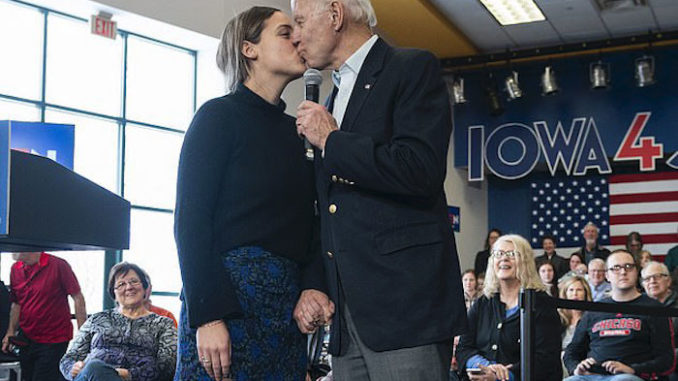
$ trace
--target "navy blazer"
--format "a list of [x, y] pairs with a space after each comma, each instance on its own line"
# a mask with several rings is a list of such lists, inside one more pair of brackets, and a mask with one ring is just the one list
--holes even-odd
[[[315, 165], [322, 235], [323, 257], [330, 295], [337, 308], [335, 316], [340, 317], [346, 302], [362, 341], [372, 350], [381, 351], [423, 345], [451, 340], [466, 329], [466, 314], [458, 260], [453, 232], [447, 216], [447, 203], [443, 188], [449, 142], [452, 129], [449, 100], [437, 58], [427, 51], [392, 48], [380, 38], [371, 49], [358, 75], [340, 130], [332, 132], [326, 141], [324, 157], [317, 151]], [[345, 327], [334, 319], [330, 349], [332, 354], [341, 354], [345, 348]]]

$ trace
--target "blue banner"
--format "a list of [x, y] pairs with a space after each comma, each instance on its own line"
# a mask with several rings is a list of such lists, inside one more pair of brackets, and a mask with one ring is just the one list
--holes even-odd
[[460, 208], [455, 206], [448, 206], [448, 216], [450, 223], [452, 227], [455, 232], [460, 232]]
[[43, 123], [10, 121], [11, 131], [11, 148], [47, 157], [72, 170], [74, 161], [74, 125]]
[[[516, 180], [527, 176], [534, 171], [544, 172], [552, 176], [580, 176], [612, 174], [618, 164], [640, 172], [653, 172], [660, 167], [678, 169], [678, 109], [674, 107], [678, 100], [674, 94], [678, 84], [678, 77], [671, 75], [672, 63], [678, 61], [678, 49], [668, 48], [654, 51], [656, 84], [646, 87], [636, 87], [634, 76], [634, 60], [643, 54], [638, 52], [606, 54], [600, 59], [611, 66], [611, 88], [604, 90], [591, 89], [589, 78], [589, 64], [599, 58], [589, 56], [559, 60], [552, 62], [560, 90], [556, 95], [542, 96], [540, 83], [546, 62], [515, 66], [524, 96], [511, 102], [506, 101], [505, 91], [498, 91], [506, 112], [499, 116], [490, 116], [487, 99], [488, 71], [464, 73], [468, 103], [455, 106], [455, 166], [468, 168], [468, 181], [483, 181], [488, 173], [505, 180]], [[501, 80], [510, 74], [507, 67], [492, 70], [496, 85], [501, 88]]]
[[0, 235], [8, 235], [8, 223], [9, 189], [9, 165], [10, 161], [9, 126], [9, 121], [0, 121]]

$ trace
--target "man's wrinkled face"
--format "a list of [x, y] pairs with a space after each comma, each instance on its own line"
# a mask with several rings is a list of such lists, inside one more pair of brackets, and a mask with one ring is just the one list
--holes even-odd
[[293, 2], [293, 10], [294, 28], [292, 36], [292, 40], [296, 47], [299, 54], [305, 62], [307, 67], [322, 69], [328, 68], [332, 62], [333, 55], [338, 41], [338, 33], [333, 22], [333, 15], [328, 6], [324, 6], [324, 2], [316, 0], [297, 0]]

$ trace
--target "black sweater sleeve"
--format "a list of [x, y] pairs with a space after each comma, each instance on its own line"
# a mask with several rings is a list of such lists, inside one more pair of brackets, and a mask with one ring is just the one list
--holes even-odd
[[673, 342], [673, 331], [670, 327], [670, 319], [663, 317], [654, 317], [650, 319], [651, 324], [649, 324], [651, 345], [653, 353], [650, 360], [644, 362], [632, 364], [625, 364], [634, 369], [635, 373], [641, 375], [648, 377], [652, 375], [668, 375], [672, 373], [675, 367], [675, 354]]
[[11, 303], [9, 297], [9, 292], [7, 288], [4, 283], [0, 280], [0, 330], [3, 334], [7, 331], [9, 323], [9, 319], [10, 309]]
[[565, 350], [564, 354], [563, 361], [570, 375], [574, 374], [574, 370], [580, 362], [586, 358], [589, 346], [589, 339], [588, 332], [590, 328], [590, 321], [588, 313], [584, 313], [577, 325], [572, 340]]
[[[555, 308], [549, 306], [537, 300], [537, 312], [535, 318], [536, 322], [535, 327], [535, 341], [534, 345], [535, 351], [535, 379], [540, 380], [560, 380], [562, 373], [559, 356], [561, 347], [560, 334], [561, 326], [559, 316]], [[516, 376], [520, 376], [522, 370], [520, 361], [512, 364], [511, 370]], [[548, 298], [544, 293], [537, 296], [539, 299]]]
[[456, 356], [460, 372], [466, 371], [466, 362], [472, 357], [480, 353], [476, 340], [478, 327], [479, 314], [484, 313], [491, 313], [490, 308], [484, 308], [480, 311], [481, 306], [485, 307], [489, 305], [484, 297], [482, 297], [472, 304], [472, 305], [468, 312], [468, 328], [465, 334], [461, 335], [458, 346], [457, 347]]
[[214, 222], [220, 187], [229, 185], [221, 183], [230, 150], [234, 149], [234, 129], [227, 119], [227, 112], [222, 104], [215, 100], [204, 105], [196, 114], [185, 136], [179, 162], [174, 231], [184, 289], [184, 296], [188, 306], [189, 325], [196, 327], [213, 320], [237, 317], [241, 315], [241, 308], [229, 278], [225, 276], [219, 255], [214, 248]]

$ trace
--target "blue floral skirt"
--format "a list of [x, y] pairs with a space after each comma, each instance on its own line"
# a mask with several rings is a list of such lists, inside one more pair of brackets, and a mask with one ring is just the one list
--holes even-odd
[[[306, 337], [299, 331], [292, 314], [300, 293], [300, 267], [293, 261], [270, 253], [258, 247], [243, 247], [230, 251], [222, 257], [225, 273], [229, 275], [244, 313], [244, 319], [234, 319], [226, 321], [231, 340], [232, 352], [230, 372], [234, 381], [301, 381], [305, 379], [306, 359]], [[178, 335], [179, 339], [175, 381], [195, 380], [200, 381], [212, 380], [200, 364], [196, 347], [196, 330], [189, 327], [186, 303], [182, 303]]]

